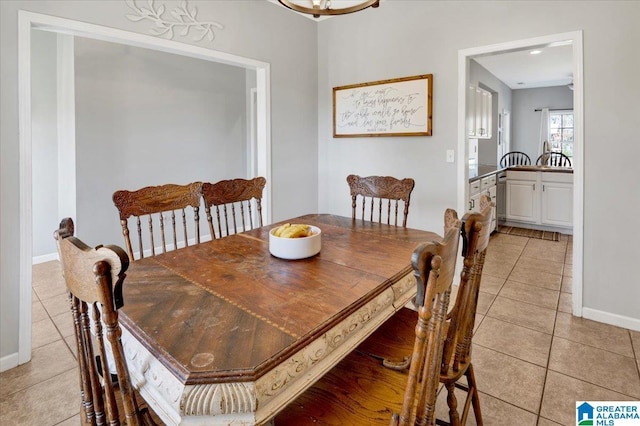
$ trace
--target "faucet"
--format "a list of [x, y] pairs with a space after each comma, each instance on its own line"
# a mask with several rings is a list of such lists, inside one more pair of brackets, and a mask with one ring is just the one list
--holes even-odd
[[551, 149], [550, 150], [550, 145], [546, 139], [543, 143], [543, 150], [542, 165], [547, 165], [547, 163], [549, 160]]

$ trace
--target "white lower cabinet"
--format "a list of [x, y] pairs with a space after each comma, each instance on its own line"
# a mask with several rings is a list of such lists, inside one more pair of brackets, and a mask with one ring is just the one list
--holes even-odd
[[572, 227], [573, 209], [573, 175], [569, 173], [551, 172], [540, 171], [536, 172], [524, 171], [507, 171], [506, 192], [506, 216], [508, 221], [516, 221], [544, 225], [567, 227]]
[[497, 229], [496, 207], [497, 203], [497, 194], [496, 181], [497, 179], [495, 174], [474, 181], [469, 184], [469, 211], [480, 211], [480, 204], [479, 200], [481, 195], [487, 193], [490, 197], [493, 204], [493, 217], [491, 227], [492, 232]]
[[573, 210], [573, 183], [549, 182], [542, 181], [541, 208], [541, 223], [558, 226], [572, 226]]
[[479, 207], [480, 203], [479, 201], [481, 194], [482, 193], [478, 193], [470, 196], [469, 207], [469, 211], [479, 211]]
[[534, 223], [538, 221], [538, 196], [536, 190], [536, 181], [514, 180], [507, 180], [507, 189], [506, 187], [507, 197], [506, 214], [508, 220], [514, 220]]

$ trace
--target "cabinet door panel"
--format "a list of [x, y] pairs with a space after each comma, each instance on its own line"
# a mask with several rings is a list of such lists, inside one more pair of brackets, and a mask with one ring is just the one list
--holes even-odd
[[496, 203], [497, 205], [497, 217], [500, 221], [506, 219], [506, 181], [500, 181], [497, 185]]
[[488, 191], [490, 197], [493, 204], [492, 211], [492, 222], [491, 226], [492, 232], [496, 230], [497, 230], [497, 188], [494, 184], [494, 186], [489, 187]]
[[507, 219], [535, 223], [538, 219], [538, 200], [536, 190], [536, 183], [527, 181], [507, 181], [507, 199], [506, 208]]
[[477, 194], [470, 196], [469, 203], [469, 211], [475, 210], [479, 210], [480, 200], [481, 193], [477, 193]]
[[478, 127], [476, 124], [476, 117], [475, 113], [476, 109], [476, 90], [475, 86], [471, 85], [468, 87], [467, 98], [467, 127], [469, 136], [476, 136], [476, 128]]
[[492, 128], [492, 93], [473, 85], [469, 85], [467, 95], [467, 124], [468, 134], [470, 137], [486, 139], [491, 138]]
[[483, 102], [482, 111], [482, 124], [483, 136], [486, 138], [491, 138], [492, 134], [492, 94], [489, 92], [483, 91], [482, 102]]
[[543, 186], [541, 206], [542, 207], [541, 216], [541, 222], [545, 224], [563, 226], [572, 226], [573, 210], [573, 185], [566, 183], [544, 183]]
[[483, 121], [484, 117], [483, 112], [483, 108], [484, 104], [483, 99], [483, 92], [481, 88], [476, 88], [475, 109], [475, 118], [476, 132], [476, 136], [480, 138], [484, 138], [485, 136], [483, 127]]

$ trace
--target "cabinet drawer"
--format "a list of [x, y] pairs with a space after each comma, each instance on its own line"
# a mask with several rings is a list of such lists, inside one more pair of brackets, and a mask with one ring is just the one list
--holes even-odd
[[484, 190], [491, 187], [496, 185], [496, 175], [494, 174], [489, 176], [488, 176], [481, 179], [481, 189]]
[[470, 196], [475, 195], [479, 193], [481, 189], [481, 180], [476, 180], [470, 183], [469, 184], [469, 194]]
[[510, 180], [518, 180], [537, 181], [537, 172], [533, 171], [534, 172], [528, 171], [517, 171], [507, 170], [507, 179]]
[[541, 175], [542, 182], [550, 182], [569, 183], [573, 183], [573, 173], [551, 172], [542, 172]]

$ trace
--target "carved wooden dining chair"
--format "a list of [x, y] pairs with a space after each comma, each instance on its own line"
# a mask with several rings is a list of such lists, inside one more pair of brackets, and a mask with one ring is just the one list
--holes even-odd
[[[252, 229], [263, 225], [261, 200], [266, 181], [265, 177], [257, 177], [249, 180], [240, 178], [229, 180], [224, 180], [214, 183], [204, 183], [202, 189], [206, 215], [212, 239], [219, 238], [232, 234]], [[211, 210], [215, 207], [215, 219]]]
[[571, 159], [563, 153], [559, 152], [548, 152], [539, 156], [536, 161], [536, 165], [543, 165], [557, 167], [572, 167]]
[[[196, 182], [185, 185], [169, 184], [145, 187], [135, 191], [120, 190], [113, 193], [113, 201], [119, 212], [122, 229], [128, 254], [131, 259], [135, 259], [129, 226], [129, 219], [135, 220], [137, 240], [138, 258], [143, 258], [147, 255], [156, 256], [156, 250], [160, 249], [162, 253], [194, 243], [200, 243], [199, 212], [201, 201], [202, 182]], [[188, 226], [187, 213], [188, 207], [192, 207], [193, 219], [193, 226]], [[143, 226], [141, 218], [147, 216], [147, 227]], [[161, 241], [161, 246], [156, 248], [156, 241]], [[143, 241], [149, 241], [147, 246]]]
[[[409, 373], [385, 368], [375, 359], [358, 351], [353, 351], [275, 417], [275, 426], [314, 424], [333, 425], [356, 425], [387, 424], [391, 421], [393, 413], [409, 414], [412, 419], [417, 414], [427, 419], [427, 424], [433, 424], [429, 419], [434, 418], [434, 410], [437, 391], [439, 384], [440, 362], [446, 336], [445, 321], [458, 252], [460, 229], [452, 226], [445, 235], [443, 241], [420, 244], [412, 254], [413, 271], [419, 286], [424, 287], [422, 308], [414, 317], [414, 360]], [[421, 398], [415, 397], [417, 391]]]
[[[481, 426], [482, 419], [476, 383], [471, 360], [471, 345], [480, 285], [487, 247], [490, 239], [492, 212], [492, 204], [488, 195], [483, 194], [480, 199], [480, 212], [467, 212], [462, 220], [461, 234], [463, 243], [463, 267], [456, 297], [453, 307], [447, 315], [447, 336], [444, 347], [440, 377], [440, 382], [444, 384], [448, 391], [449, 423], [439, 420], [440, 424], [460, 425], [466, 422], [471, 404], [473, 406], [476, 423]], [[359, 346], [358, 350], [382, 361], [383, 366], [401, 371], [409, 367], [412, 361], [412, 345], [411, 340], [416, 314], [414, 310], [405, 307], [401, 309]], [[456, 386], [468, 391], [461, 415], [457, 411], [457, 402], [454, 391]], [[445, 215], [445, 230], [458, 225], [456, 212], [448, 209]], [[457, 381], [464, 375], [468, 385], [464, 386]]]
[[409, 211], [410, 197], [415, 185], [414, 179], [408, 178], [400, 180], [396, 178], [387, 176], [375, 176], [361, 177], [357, 175], [348, 175], [347, 180], [352, 200], [352, 219], [358, 218], [374, 222], [398, 225], [398, 216], [402, 205], [402, 227], [406, 227], [407, 219]]
[[526, 153], [518, 151], [512, 151], [503, 155], [500, 161], [500, 167], [505, 168], [513, 166], [524, 165], [531, 165], [531, 159]]
[[[118, 310], [123, 306], [122, 287], [129, 261], [127, 254], [119, 246], [99, 246], [93, 249], [74, 236], [74, 225], [70, 217], [62, 220], [59, 228], [54, 234], [65, 281], [68, 292], [75, 331], [80, 382], [82, 424], [97, 425], [117, 425], [124, 422], [128, 425], [156, 424], [151, 412], [143, 403], [139, 405], [129, 374], [120, 337], [121, 331], [118, 319]], [[109, 372], [108, 359], [112, 360], [117, 374], [117, 383], [113, 383], [111, 379], [103, 380], [101, 372]]]

